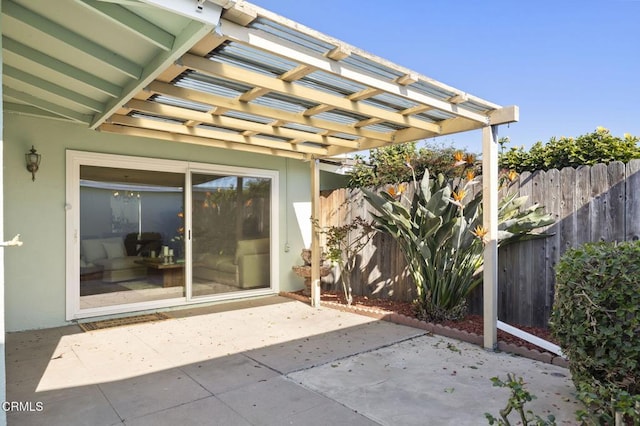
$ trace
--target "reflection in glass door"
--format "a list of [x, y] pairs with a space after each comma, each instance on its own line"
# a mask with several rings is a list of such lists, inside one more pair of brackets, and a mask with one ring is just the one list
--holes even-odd
[[[184, 250], [183, 234], [184, 230], [184, 174], [110, 167], [82, 165], [80, 169], [80, 278], [80, 309], [98, 308], [185, 297]], [[172, 255], [165, 258], [163, 254]]]
[[192, 173], [191, 177], [192, 223], [192, 297], [208, 296], [254, 289], [267, 288], [271, 286], [270, 277], [271, 191], [272, 179], [263, 177], [237, 176], [225, 174], [214, 174]]

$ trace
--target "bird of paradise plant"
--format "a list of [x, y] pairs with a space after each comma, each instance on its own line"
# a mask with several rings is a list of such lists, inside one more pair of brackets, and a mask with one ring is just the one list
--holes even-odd
[[[375, 211], [373, 215], [377, 229], [389, 233], [398, 243], [403, 253], [416, 289], [417, 298], [415, 304], [419, 315], [428, 320], [461, 319], [466, 313], [466, 297], [482, 280], [481, 270], [484, 239], [487, 231], [482, 227], [481, 192], [471, 198], [471, 188], [479, 182], [473, 173], [467, 174], [467, 179], [453, 183], [446, 180], [442, 174], [432, 178], [427, 170], [419, 183], [414, 180], [414, 191], [411, 199], [403, 195], [397, 198], [397, 192], [363, 190], [365, 198]], [[539, 238], [547, 235], [533, 233], [535, 229], [553, 223], [553, 218], [536, 205], [522, 211], [521, 208], [527, 198], [513, 194], [502, 198], [499, 207], [498, 244], [504, 244], [524, 239]], [[460, 156], [454, 160], [466, 163], [471, 160]]]

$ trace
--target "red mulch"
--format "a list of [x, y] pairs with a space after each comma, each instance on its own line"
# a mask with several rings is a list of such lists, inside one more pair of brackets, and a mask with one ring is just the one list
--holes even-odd
[[[417, 318], [411, 302], [404, 302], [383, 299], [369, 298], [365, 296], [354, 296], [353, 306], [367, 307], [379, 309], [386, 312], [392, 312], [404, 315], [410, 317]], [[446, 321], [440, 324], [462, 330], [478, 335], [483, 335], [483, 318], [479, 315], [467, 315], [462, 321]], [[542, 351], [546, 351], [539, 347], [503, 331], [497, 330], [498, 340], [535, 350]], [[536, 336], [555, 343], [548, 329], [511, 324], [511, 325]], [[346, 304], [343, 293], [327, 292], [323, 291], [321, 295], [321, 301], [337, 302]]]

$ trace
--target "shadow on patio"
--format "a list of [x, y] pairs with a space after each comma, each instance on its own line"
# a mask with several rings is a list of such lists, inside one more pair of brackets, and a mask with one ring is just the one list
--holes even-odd
[[428, 336], [421, 330], [325, 308], [314, 309], [303, 303], [276, 296], [171, 312], [174, 319], [82, 333], [77, 326], [7, 334], [7, 400], [31, 403], [32, 411], [8, 411], [9, 425], [176, 425], [271, 425], [294, 424], [315, 425], [486, 424], [483, 412], [495, 414], [506, 404], [509, 391], [491, 386], [490, 377], [511, 372], [524, 377], [530, 391], [539, 397], [529, 407], [543, 417], [551, 411], [562, 424], [572, 423], [577, 405], [567, 369], [505, 354], [487, 352], [476, 346], [438, 336]]

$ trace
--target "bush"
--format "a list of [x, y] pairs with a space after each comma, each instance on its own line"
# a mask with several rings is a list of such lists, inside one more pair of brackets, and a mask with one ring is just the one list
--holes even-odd
[[640, 401], [640, 241], [619, 243], [588, 243], [578, 248], [567, 251], [556, 266], [556, 282], [555, 299], [550, 323], [552, 332], [570, 361], [570, 368], [579, 398], [585, 403], [588, 415], [600, 423], [613, 423], [614, 411], [620, 412], [630, 421], [640, 421], [640, 415], [634, 412], [634, 403]]
[[[357, 188], [378, 186], [408, 182], [414, 179], [421, 180], [427, 168], [432, 175], [443, 174], [446, 178], [461, 177], [466, 170], [456, 166], [451, 160], [457, 150], [451, 146], [431, 144], [418, 149], [415, 142], [393, 145], [374, 149], [369, 151], [369, 160], [368, 165], [362, 157], [357, 157], [353, 169], [349, 174], [348, 188]], [[474, 159], [474, 155], [463, 152], [462, 156], [470, 160]]]
[[[612, 136], [606, 128], [598, 127], [594, 132], [576, 137], [569, 137], [551, 138], [548, 143], [536, 142], [527, 153], [523, 147], [513, 147], [507, 151], [500, 154], [499, 159], [500, 167], [517, 171], [517, 172], [556, 169], [616, 161], [627, 162], [635, 158], [640, 158], [639, 138], [626, 133], [623, 138]], [[500, 146], [504, 146], [504, 139]]]

